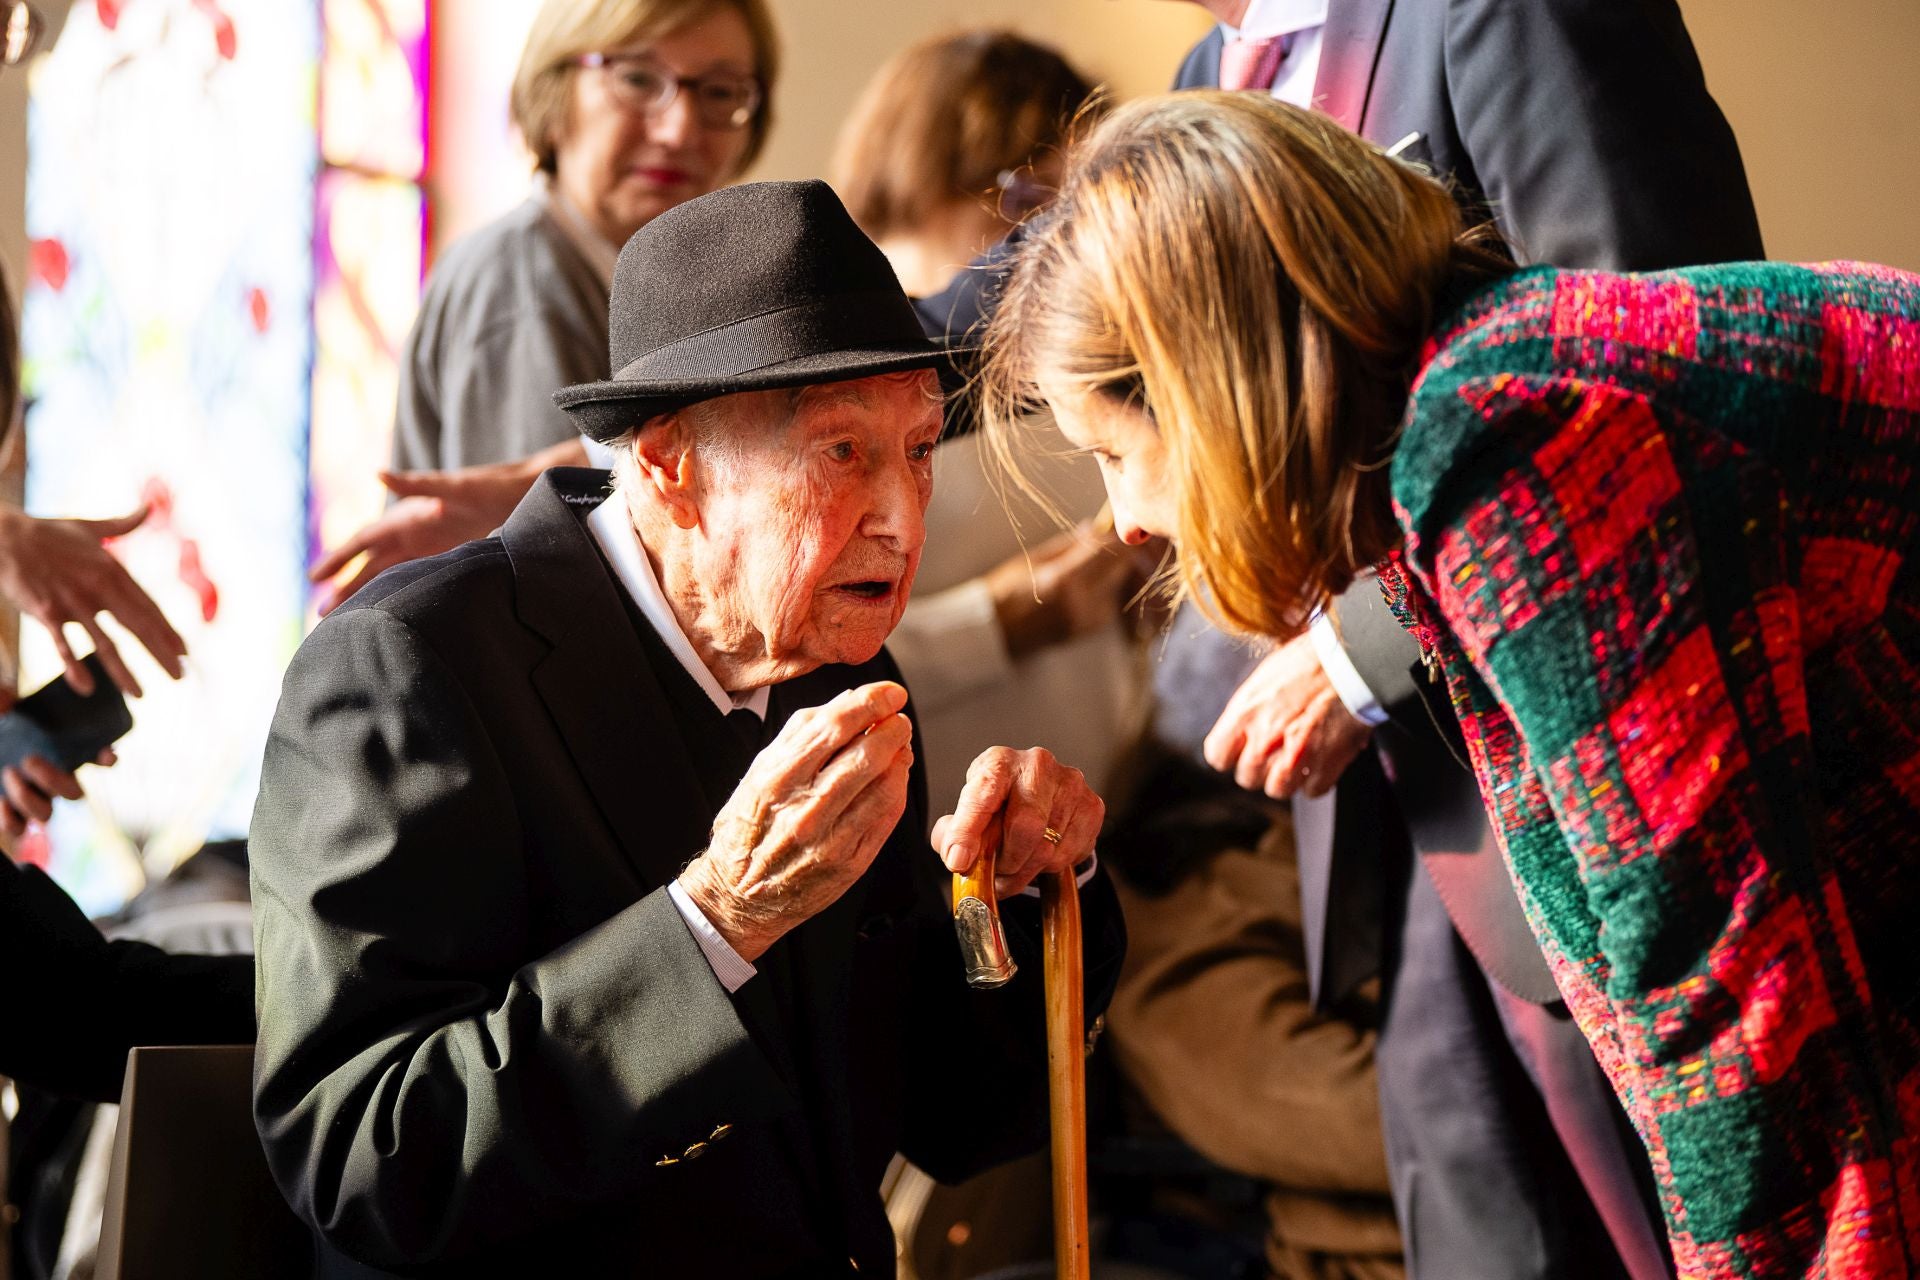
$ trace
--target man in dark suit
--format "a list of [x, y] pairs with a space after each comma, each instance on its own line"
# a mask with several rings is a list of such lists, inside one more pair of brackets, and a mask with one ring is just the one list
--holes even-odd
[[[1392, 618], [1370, 577], [1356, 584], [1312, 633], [1263, 656], [1207, 627], [1193, 608], [1177, 614], [1156, 672], [1156, 738], [1230, 772], [1247, 789], [1294, 800], [1307, 965], [1317, 1009], [1335, 1010], [1374, 972], [1387, 978], [1377, 1058], [1385, 1136], [1410, 1269], [1416, 1277], [1662, 1276], [1671, 1269], [1643, 1155], [1557, 992], [1515, 896], [1471, 776], [1445, 740], [1458, 729], [1443, 692], [1420, 672], [1417, 647]], [[1709, 93], [1673, 0], [1199, 0], [1220, 22], [1184, 59], [1175, 86], [1260, 90], [1325, 112], [1345, 126], [1457, 182], [1463, 199], [1490, 212], [1522, 260], [1630, 271], [1763, 256], [1759, 229], [1734, 136]], [[996, 273], [966, 272], [947, 293], [918, 305], [931, 331], [965, 333], [991, 308]]]
[[317, 1234], [324, 1275], [631, 1274], [748, 1277], [892, 1274], [894, 1250], [877, 1187], [896, 1149], [942, 1177], [959, 1177], [1036, 1146], [1045, 1136], [1046, 1068], [1037, 962], [996, 993], [969, 990], [947, 905], [950, 875], [995, 840], [1013, 947], [1032, 958], [1037, 906], [1022, 893], [1037, 875], [1082, 868], [1090, 1014], [1104, 1005], [1123, 944], [1109, 885], [1089, 864], [1103, 809], [1078, 774], [1039, 751], [990, 750], [977, 760], [957, 810], [933, 828], [947, 866], [928, 847], [924, 780], [899, 674], [881, 648], [912, 585], [941, 414], [927, 345], [886, 263], [822, 183], [773, 183], [719, 191], [655, 219], [623, 251], [613, 287], [612, 378], [555, 397], [620, 459], [610, 497], [607, 472], [551, 471], [494, 537], [386, 573], [318, 627], [291, 665], [267, 753], [252, 845], [259, 950], [258, 1122], [277, 1181]]

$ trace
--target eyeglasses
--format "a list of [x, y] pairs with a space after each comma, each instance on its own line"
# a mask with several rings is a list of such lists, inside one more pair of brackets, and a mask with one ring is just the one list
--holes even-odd
[[762, 101], [762, 89], [753, 78], [721, 75], [696, 78], [680, 77], [647, 55], [588, 53], [573, 59], [575, 65], [602, 70], [612, 94], [626, 108], [648, 116], [666, 110], [683, 89], [690, 94], [694, 115], [703, 127], [719, 130], [737, 130], [749, 125]]
[[24, 0], [0, 0], [0, 66], [14, 66], [24, 61], [38, 47], [44, 28], [44, 23], [37, 11]]

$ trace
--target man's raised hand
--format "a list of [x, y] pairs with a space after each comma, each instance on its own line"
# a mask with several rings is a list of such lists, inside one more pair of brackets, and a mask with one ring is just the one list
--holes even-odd
[[864, 873], [904, 813], [912, 755], [910, 723], [903, 714], [907, 690], [893, 682], [877, 682], [844, 692], [824, 705], [798, 712], [758, 757], [715, 820], [710, 847], [679, 875], [681, 888], [739, 955], [751, 963], [783, 934], [831, 905]]

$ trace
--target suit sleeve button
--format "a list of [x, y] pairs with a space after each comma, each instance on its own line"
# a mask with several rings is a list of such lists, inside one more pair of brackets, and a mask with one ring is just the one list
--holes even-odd
[[732, 1131], [733, 1126], [728, 1123], [723, 1123], [716, 1126], [712, 1131], [707, 1142], [716, 1142], [728, 1136]]
[[658, 1159], [655, 1163], [655, 1167], [668, 1167], [680, 1163], [680, 1158], [668, 1155]]
[[704, 1155], [709, 1145], [705, 1142], [695, 1142], [684, 1151], [682, 1159], [694, 1160]]

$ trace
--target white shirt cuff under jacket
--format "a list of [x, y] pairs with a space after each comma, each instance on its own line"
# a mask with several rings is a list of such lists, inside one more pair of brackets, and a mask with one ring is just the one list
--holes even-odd
[[[1090, 851], [1087, 860], [1078, 870], [1076, 876], [1076, 888], [1084, 888], [1097, 870], [1097, 851]], [[1038, 885], [1031, 884], [1021, 891], [1025, 896], [1040, 897], [1042, 892]]]
[[1309, 627], [1311, 642], [1322, 666], [1342, 703], [1355, 718], [1370, 726], [1379, 726], [1390, 718], [1363, 679], [1344, 648], [1328, 613], [1322, 612], [1315, 615]]
[[741, 957], [715, 928], [676, 880], [667, 886], [668, 896], [686, 924], [721, 985], [730, 994], [735, 992], [757, 973], [756, 967]]

